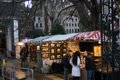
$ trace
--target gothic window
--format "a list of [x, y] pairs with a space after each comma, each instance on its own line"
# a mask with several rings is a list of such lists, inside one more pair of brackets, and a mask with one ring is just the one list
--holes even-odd
[[40, 21], [40, 17], [38, 17], [39, 22]]
[[74, 33], [74, 30], [72, 28], [72, 33]]
[[69, 27], [71, 27], [71, 23], [69, 23]]
[[72, 28], [74, 26], [72, 22]]
[[40, 23], [40, 27], [42, 27], [42, 23]]
[[38, 23], [36, 23], [36, 28], [38, 28]]
[[75, 20], [77, 21], [77, 17]]
[[75, 24], [75, 28], [77, 26], [76, 22]]

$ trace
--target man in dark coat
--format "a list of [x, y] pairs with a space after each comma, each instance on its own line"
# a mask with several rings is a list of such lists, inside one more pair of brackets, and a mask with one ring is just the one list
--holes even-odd
[[86, 63], [85, 61], [85, 67], [87, 71], [87, 80], [94, 80], [94, 75], [95, 67], [95, 63], [94, 59], [90, 53], [87, 53], [86, 60], [85, 59]]

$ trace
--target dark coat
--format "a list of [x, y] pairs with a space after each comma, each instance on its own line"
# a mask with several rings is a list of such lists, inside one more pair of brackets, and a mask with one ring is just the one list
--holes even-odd
[[22, 61], [25, 61], [27, 59], [28, 55], [28, 53], [26, 49], [22, 49], [20, 52], [20, 57]]
[[85, 62], [86, 60], [85, 66], [86, 70], [95, 70], [95, 62], [93, 57], [89, 56], [87, 56]]

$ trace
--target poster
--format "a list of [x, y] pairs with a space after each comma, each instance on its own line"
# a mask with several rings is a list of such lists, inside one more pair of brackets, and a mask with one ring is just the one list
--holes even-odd
[[101, 46], [94, 46], [94, 56], [96, 57], [100, 57], [101, 55]]

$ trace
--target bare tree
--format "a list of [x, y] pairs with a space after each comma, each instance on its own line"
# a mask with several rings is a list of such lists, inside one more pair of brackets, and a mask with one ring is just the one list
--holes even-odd
[[68, 0], [71, 2], [75, 5], [76, 9], [77, 9], [80, 20], [80, 22], [84, 27], [85, 28], [89, 30], [95, 30], [99, 29], [99, 2], [98, 4], [97, 0]]
[[[80, 26], [80, 30], [81, 29], [84, 31], [88, 31], [95, 30], [99, 29], [99, 2], [98, 4], [97, 0], [68, 0], [72, 3], [74, 4], [69, 6], [68, 6], [58, 10], [56, 7], [59, 5], [59, 6], [63, 6], [62, 5], [61, 3], [56, 4], [58, 3], [51, 2], [49, 2], [53, 0], [39, 0], [38, 2], [34, 4], [34, 5], [30, 11], [30, 16], [35, 16], [38, 10], [38, 13], [40, 9], [44, 9], [44, 13], [45, 29], [45, 34], [48, 34], [49, 33], [49, 29], [50, 25], [48, 25], [49, 20], [52, 27], [53, 23], [54, 24], [57, 19], [59, 19], [59, 16], [62, 15], [63, 12], [67, 9], [72, 8], [76, 10], [74, 10], [69, 12], [69, 14], [66, 14], [71, 16], [73, 15], [75, 11], [77, 11], [80, 22], [80, 24], [83, 26]], [[55, 10], [51, 10], [50, 11], [50, 7], [53, 7], [51, 8]], [[48, 5], [51, 4], [50, 6]]]

